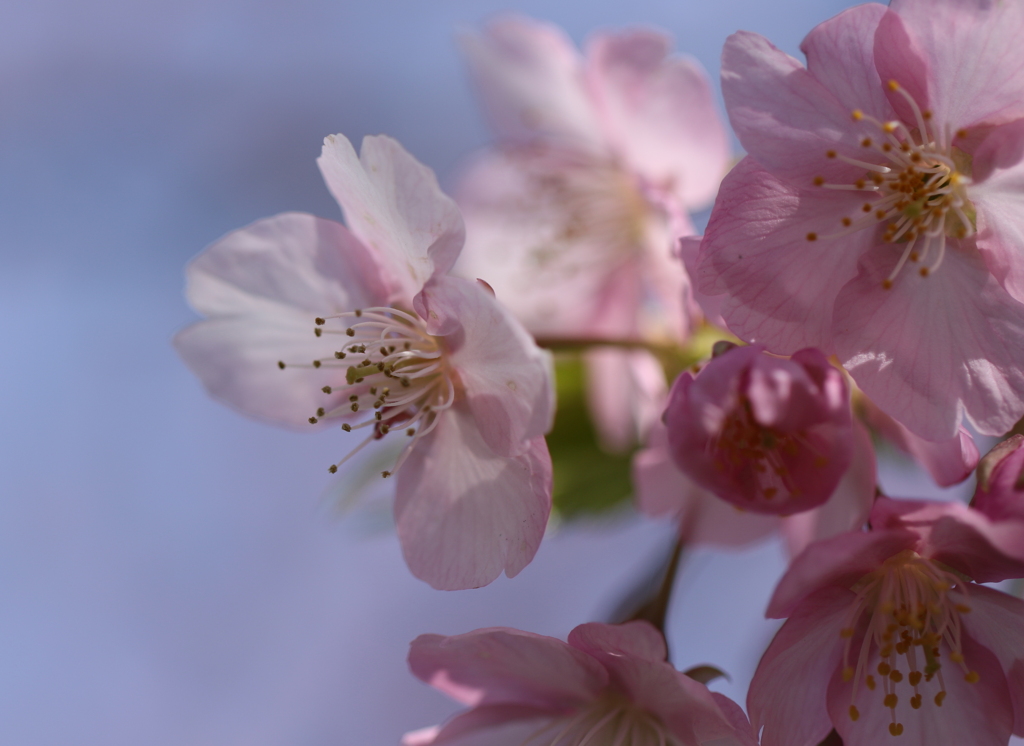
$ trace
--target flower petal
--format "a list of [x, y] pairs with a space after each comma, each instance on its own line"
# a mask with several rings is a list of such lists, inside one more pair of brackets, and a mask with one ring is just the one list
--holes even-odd
[[834, 320], [838, 356], [861, 388], [881, 409], [921, 437], [937, 441], [956, 437], [964, 412], [981, 433], [1004, 434], [1024, 412], [1024, 305], [1013, 300], [991, 276], [970, 243], [948, 239], [943, 266], [926, 277], [907, 267], [899, 274], [888, 291], [881, 284], [897, 262], [897, 251], [890, 245], [876, 247], [861, 259], [859, 275], [844, 288], [836, 300]]
[[636, 620], [622, 624], [585, 623], [574, 628], [568, 637], [568, 644], [593, 656], [606, 653], [615, 656], [630, 657], [652, 662], [663, 663], [667, 658], [667, 647], [663, 635], [650, 622]]
[[541, 708], [554, 709], [578, 706], [595, 698], [607, 684], [609, 678], [604, 668], [589, 655], [557, 639], [509, 628], [486, 628], [455, 636], [421, 635], [411, 643], [408, 659], [412, 674], [465, 704], [496, 703], [526, 705]]
[[458, 404], [440, 414], [435, 429], [414, 447], [398, 474], [395, 505], [396, 529], [411, 572], [437, 589], [451, 590], [485, 586], [503, 571], [512, 578], [531, 561], [541, 542], [551, 506], [551, 461], [543, 437], [534, 439], [523, 454], [512, 458], [496, 455], [485, 443], [471, 411]]
[[630, 450], [659, 418], [667, 389], [663, 368], [650, 353], [640, 350], [624, 350], [607, 347], [596, 347], [586, 353], [587, 395], [589, 408], [603, 448], [611, 452], [624, 452]]
[[[993, 2], [989, 0], [893, 0], [890, 7], [901, 19], [926, 60], [930, 98], [929, 105], [937, 121], [956, 129], [982, 123], [1001, 123], [1024, 116], [1024, 48], [1019, 41], [1024, 35], [1024, 5], [1017, 2]], [[899, 70], [891, 70], [883, 57], [875, 57], [882, 78], [898, 77]]]
[[752, 543], [773, 533], [781, 525], [777, 517], [742, 511], [694, 483], [675, 465], [668, 448], [667, 433], [663, 424], [657, 422], [652, 427], [646, 448], [637, 453], [633, 462], [633, 481], [638, 510], [646, 515], [654, 517], [670, 516], [679, 522], [680, 537], [688, 544], [696, 545], [743, 546]]
[[1015, 715], [1014, 734], [1020, 736], [1024, 735], [1024, 602], [1007, 594], [982, 586], [970, 585], [968, 594], [963, 595], [958, 601], [969, 606], [972, 611], [961, 615], [961, 622], [966, 633], [983, 647], [991, 651], [999, 662], [1007, 681]]
[[842, 218], [858, 213], [864, 198], [854, 193], [823, 190], [798, 190], [785, 184], [748, 157], [735, 167], [724, 180], [701, 247], [697, 277], [699, 290], [707, 295], [728, 294], [721, 312], [731, 331], [747, 341], [764, 345], [778, 354], [790, 354], [804, 347], [817, 347], [829, 355], [833, 350], [832, 312], [836, 294], [856, 273], [856, 257], [872, 243], [871, 231], [860, 231], [841, 239], [808, 240], [808, 235], [826, 236], [840, 229]]
[[407, 303], [433, 275], [446, 273], [454, 264], [462, 248], [465, 232], [461, 216], [454, 202], [441, 191], [433, 172], [410, 155], [397, 141], [385, 136], [365, 137], [358, 158], [350, 141], [340, 134], [326, 137], [318, 164], [329, 190], [341, 206], [348, 226], [367, 246], [374, 250], [391, 275], [396, 300]]
[[916, 532], [900, 528], [876, 529], [869, 532], [851, 531], [811, 544], [791, 562], [790, 567], [777, 585], [766, 612], [767, 618], [780, 618], [789, 616], [802, 600], [820, 589], [832, 586], [849, 587], [865, 575], [877, 569], [882, 562], [903, 550], [915, 547], [919, 538]]
[[434, 729], [427, 737], [420, 740], [407, 741], [409, 734], [403, 739], [402, 746], [522, 746], [537, 734], [545, 731], [552, 723], [552, 713], [546, 710], [522, 705], [496, 704], [479, 706], [455, 716], [442, 727]]
[[729, 158], [729, 148], [724, 128], [715, 108], [707, 75], [694, 60], [670, 55], [671, 44], [668, 36], [651, 30], [637, 29], [614, 34], [596, 34], [587, 45], [586, 74], [603, 124], [610, 141], [630, 168], [654, 183], [668, 185], [689, 209], [703, 207], [713, 199]]
[[987, 179], [971, 187], [970, 195], [977, 212], [977, 245], [984, 256], [987, 265], [1009, 294], [1018, 301], [1024, 302], [1024, 162], [1019, 162], [1008, 168], [995, 170]]
[[478, 429], [488, 446], [498, 455], [515, 456], [530, 449], [529, 441], [547, 432], [552, 424], [555, 407], [552, 357], [550, 353], [540, 349], [518, 321], [488, 292], [478, 283], [454, 277], [435, 277], [415, 300], [432, 333], [441, 333], [447, 347], [449, 364], [455, 370]]
[[807, 56], [807, 68], [811, 75], [845, 107], [847, 117], [855, 108], [882, 121], [892, 118], [893, 112], [874, 64], [876, 31], [880, 20], [886, 13], [885, 7], [876, 3], [868, 3], [847, 9], [812, 29], [801, 44], [801, 51]]
[[[722, 88], [731, 123], [746, 151], [775, 177], [794, 187], [812, 188], [817, 176], [831, 183], [849, 184], [862, 177], [864, 170], [825, 155], [830, 151], [853, 158], [864, 157], [860, 143], [865, 127], [851, 118], [851, 110], [796, 60], [780, 51], [764, 38], [751, 32], [738, 32], [727, 38], [722, 57]], [[858, 82], [871, 73], [854, 72], [850, 76], [850, 86], [861, 87]], [[831, 78], [836, 77], [824, 58], [816, 56]], [[810, 48], [817, 54], [819, 42], [812, 31]], [[850, 16], [855, 19], [868, 14], [861, 11]], [[856, 46], [856, 40], [850, 40], [850, 46]]]
[[790, 557], [796, 557], [813, 542], [829, 538], [844, 532], [859, 529], [865, 524], [876, 494], [876, 471], [875, 454], [870, 435], [865, 426], [855, 419], [853, 423], [853, 453], [851, 462], [836, 488], [826, 503], [815, 509], [787, 516], [780, 521], [780, 528]]
[[840, 587], [827, 587], [813, 594], [795, 608], [789, 618], [779, 630], [761, 659], [750, 685], [747, 700], [747, 707], [754, 732], [761, 731], [761, 746], [817, 746], [833, 728], [826, 706], [826, 686], [834, 671], [840, 668], [843, 646], [840, 634], [855, 598], [851, 591]]
[[519, 16], [505, 16], [489, 24], [481, 34], [464, 34], [460, 40], [464, 56], [491, 126], [499, 138], [519, 142], [527, 142], [539, 137], [571, 146], [597, 151], [604, 150], [594, 111], [586, 91], [582, 59], [572, 42], [558, 27]]
[[[337, 402], [322, 393], [321, 387], [344, 381], [344, 371], [309, 368], [314, 359], [334, 357], [331, 340], [313, 335], [315, 317], [383, 303], [387, 293], [383, 277], [371, 253], [342, 225], [305, 214], [287, 213], [260, 221], [232, 233], [210, 246], [187, 267], [187, 294], [192, 307], [210, 317], [178, 333], [174, 343], [180, 355], [213, 396], [247, 414], [290, 425], [302, 426], [318, 407], [329, 407]], [[278, 360], [303, 366], [279, 370]]]

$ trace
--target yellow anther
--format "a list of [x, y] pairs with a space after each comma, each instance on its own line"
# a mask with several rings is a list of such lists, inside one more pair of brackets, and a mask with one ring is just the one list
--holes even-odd
[[902, 673], [898, 670], [892, 670], [889, 675], [890, 680], [896, 683], [902, 682], [903, 677]]
[[964, 604], [956, 604], [955, 609], [960, 613], [969, 613], [972, 608]]
[[911, 671], [908, 676], [908, 680], [911, 686], [917, 686], [920, 682], [923, 674], [919, 671]]
[[979, 672], [971, 670], [964, 677], [965, 682], [973, 684], [978, 682], [980, 678]]
[[882, 283], [882, 288], [886, 290], [891, 289], [893, 285], [892, 281], [890, 279], [886, 278]]
[[816, 186], [820, 186], [824, 185], [825, 181], [824, 177], [819, 176], [815, 176], [813, 180], [813, 184]]
[[849, 716], [852, 721], [857, 721], [859, 718], [859, 712], [857, 708], [852, 704], [849, 709]]
[[904, 728], [902, 723], [891, 723], [889, 726], [889, 731], [892, 736], [897, 736], [902, 735]]
[[916, 694], [910, 698], [910, 704], [913, 709], [919, 709], [922, 704], [922, 698], [920, 694]]
[[830, 150], [826, 152], [826, 157], [830, 159], [833, 159], [837, 157], [837, 153], [833, 150]]
[[877, 667], [877, 672], [883, 676], [887, 676], [890, 672], [892, 670], [890, 665], [884, 661], [880, 661]]
[[958, 129], [955, 134], [956, 138], [963, 139], [968, 136], [968, 131], [965, 129]]
[[814, 232], [809, 232], [806, 236], [807, 241], [811, 242], [816, 241], [818, 237], [816, 233]]
[[884, 706], [888, 708], [893, 709], [897, 706], [898, 702], [898, 696], [894, 693], [890, 693], [885, 696], [883, 702]]
[[899, 85], [896, 80], [890, 79], [887, 84], [889, 90], [894, 92], [899, 90]]
[[841, 221], [844, 227], [848, 227], [852, 224], [852, 220], [848, 217], [843, 217]]
[[840, 632], [840, 637], [845, 638], [851, 638], [855, 631], [851, 628], [843, 628]]
[[854, 121], [860, 121], [864, 116], [862, 111], [858, 109], [854, 109], [851, 113], [851, 116]]
[[854, 675], [854, 669], [849, 666], [845, 666], [842, 672], [842, 677], [844, 682], [851, 681]]
[[333, 474], [338, 472], [338, 468], [336, 465], [331, 465], [329, 468], [329, 472]]
[[956, 651], [952, 651], [949, 656], [950, 661], [958, 664], [964, 662], [964, 657], [961, 652]]
[[921, 267], [919, 271], [920, 276], [925, 277], [929, 276], [929, 269], [926, 267]]
[[882, 125], [883, 131], [889, 134], [893, 133], [897, 129], [898, 123], [894, 122], [887, 122]]
[[876, 687], [876, 681], [872, 675], [867, 675], [865, 681], [866, 685], [869, 690], [873, 691]]

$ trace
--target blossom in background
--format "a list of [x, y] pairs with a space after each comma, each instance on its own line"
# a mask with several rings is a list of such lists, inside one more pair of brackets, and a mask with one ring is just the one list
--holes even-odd
[[174, 340], [178, 351], [212, 394], [242, 412], [287, 425], [333, 422], [360, 439], [331, 470], [374, 441], [402, 441], [404, 448], [384, 477], [396, 473], [395, 521], [405, 557], [414, 574], [440, 589], [483, 586], [504, 571], [513, 577], [533, 558], [545, 529], [551, 501], [551, 465], [543, 435], [551, 425], [554, 407], [550, 358], [482, 284], [445, 275], [461, 251], [464, 227], [456, 205], [440, 191], [433, 173], [386, 136], [365, 138], [359, 157], [344, 136], [327, 137], [319, 163], [329, 189], [342, 206], [348, 226], [299, 213], [279, 214], [232, 233], [205, 250], [188, 268], [188, 297], [194, 308], [208, 318], [182, 331]]
[[[658, 32], [646, 29], [593, 35], [583, 57], [557, 27], [518, 17], [506, 17], [463, 39], [463, 49], [487, 118], [497, 137], [497, 147], [478, 156], [463, 175], [456, 195], [467, 222], [467, 245], [457, 269], [466, 276], [485, 278], [535, 336], [678, 343], [686, 338], [695, 307], [689, 299], [689, 279], [673, 252], [676, 238], [693, 232], [686, 212], [712, 201], [729, 157], [725, 132], [714, 106], [709, 82], [695, 61], [670, 54], [670, 39]], [[589, 400], [603, 443], [611, 449], [628, 448], [657, 416], [657, 406], [666, 388], [662, 368], [648, 351], [599, 348], [588, 353]]]
[[[1015, 434], [994, 447], [985, 457], [979, 466], [976, 492], [970, 505], [994, 521], [1015, 520], [1024, 520], [1024, 435]], [[1024, 545], [1019, 549], [1024, 553]]]
[[723, 55], [722, 85], [732, 125], [749, 155], [724, 180], [700, 250], [697, 282], [702, 293], [726, 295], [722, 313], [733, 333], [783, 355], [811, 346], [837, 356], [867, 396], [918, 436], [939, 441], [954, 437], [964, 415], [984, 434], [1005, 433], [1024, 412], [1024, 262], [1024, 159], [1024, 5], [1017, 2], [984, 3], [965, 0], [894, 0], [889, 8], [874, 3], [854, 7], [813, 29], [802, 44], [807, 68], [754, 33], [739, 32], [728, 39]]
[[443, 744], [484, 744], [491, 746], [589, 746], [629, 744], [633, 746], [695, 746], [712, 743], [716, 746], [757, 746], [744, 712], [733, 701], [674, 669], [667, 661], [664, 637], [648, 622], [636, 621], [620, 625], [592, 623], [578, 626], [569, 635], [568, 642], [507, 628], [483, 629], [457, 636], [422, 635], [412, 643], [408, 663], [414, 674], [470, 708], [442, 725], [406, 735], [404, 746], [439, 746]]
[[1024, 601], [978, 584], [1024, 575], [1019, 548], [1024, 545], [1024, 521], [996, 523], [963, 504], [879, 498], [870, 512], [870, 532], [853, 531], [812, 544], [795, 559], [777, 587], [766, 614], [771, 618], [788, 618], [761, 659], [748, 693], [748, 712], [764, 746], [816, 746], [834, 726], [846, 746], [874, 746], [893, 735], [906, 746], [931, 746], [938, 743], [1005, 746], [1011, 734], [1024, 735]]
[[876, 468], [874, 451], [868, 431], [860, 422], [854, 421], [851, 433], [853, 452], [851, 462], [827, 501], [819, 507], [785, 516], [771, 515], [744, 510], [722, 499], [684, 474], [674, 462], [664, 425], [654, 425], [644, 448], [635, 454], [633, 464], [633, 480], [637, 508], [649, 517], [673, 519], [678, 525], [681, 539], [688, 545], [709, 545], [725, 547], [739, 547], [751, 544], [776, 533], [780, 534], [791, 557], [799, 554], [808, 544], [864, 525], [876, 494]]
[[682, 373], [673, 385], [664, 416], [670, 450], [677, 466], [693, 481], [743, 510], [776, 515], [789, 515], [820, 506], [831, 496], [852, 461], [854, 442], [849, 393], [842, 375], [817, 349], [798, 350], [789, 360], [767, 355], [761, 346], [734, 347], [712, 358], [695, 377], [690, 371]]

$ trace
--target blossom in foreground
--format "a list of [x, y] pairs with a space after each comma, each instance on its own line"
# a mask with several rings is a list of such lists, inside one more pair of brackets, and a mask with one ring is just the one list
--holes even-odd
[[[456, 195], [467, 222], [467, 243], [458, 271], [487, 280], [535, 336], [676, 343], [685, 339], [692, 313], [688, 275], [672, 254], [677, 236], [693, 233], [686, 210], [703, 207], [713, 199], [729, 157], [725, 132], [714, 106], [709, 82], [695, 61], [670, 54], [670, 39], [651, 29], [593, 35], [583, 57], [559, 28], [520, 17], [506, 17], [463, 39], [464, 52], [487, 117], [497, 137], [498, 147], [479, 156], [465, 172]], [[658, 413], [655, 407], [667, 386], [656, 359], [648, 351], [599, 348], [588, 354], [589, 399], [603, 442], [612, 449], [624, 448], [639, 437]]]
[[722, 85], [732, 125], [749, 155], [724, 180], [701, 247], [697, 281], [701, 292], [726, 295], [723, 315], [733, 333], [783, 355], [811, 345], [839, 359], [870, 399], [916, 434], [936, 442], [954, 437], [964, 416], [985, 435], [1005, 433], [1024, 412], [1024, 265], [1019, 256], [1024, 234], [1024, 125], [1024, 45], [1024, 3], [984, 3], [965, 0], [893, 0], [889, 8], [872, 3], [852, 8], [813, 29], [803, 42], [807, 68], [755, 34], [742, 32], [729, 37], [723, 54]]
[[582, 624], [571, 632], [567, 641], [506, 628], [483, 629], [457, 636], [422, 635], [411, 644], [408, 664], [415, 675], [470, 708], [442, 725], [406, 735], [404, 746], [426, 746], [484, 744], [491, 746], [695, 746], [712, 743], [716, 746], [757, 746], [748, 721], [737, 704], [676, 670], [666, 660], [665, 638], [648, 622], [634, 621], [622, 625]]
[[782, 515], [802, 512], [823, 504], [832, 494], [851, 462], [854, 444], [849, 394], [842, 375], [817, 349], [798, 350], [789, 360], [767, 355], [761, 346], [734, 347], [712, 358], [695, 376], [687, 370], [674, 383], [664, 416], [670, 449], [677, 466], [698, 484], [745, 511]]
[[291, 212], [263, 220], [226, 236], [197, 257], [188, 267], [188, 300], [206, 318], [176, 336], [177, 350], [214, 396], [245, 413], [287, 425], [333, 422], [360, 439], [347, 455], [329, 469], [334, 473], [352, 454], [377, 441], [400, 441], [401, 452], [384, 476], [396, 475], [395, 519], [405, 558], [414, 574], [440, 589], [483, 586], [502, 572], [515, 576], [532, 558], [542, 538], [551, 504], [551, 467], [544, 437], [554, 409], [550, 359], [482, 284], [446, 276], [461, 248], [464, 228], [456, 205], [440, 191], [433, 174], [388, 137], [366, 137], [359, 157], [344, 136], [327, 137], [319, 163], [329, 189], [341, 205], [348, 225]]
[[1024, 575], [1024, 561], [1015, 558], [1024, 542], [1024, 522], [994, 522], [964, 504], [879, 498], [872, 509], [869, 532], [854, 531], [812, 544], [795, 559], [775, 590], [766, 615], [773, 618], [788, 617], [761, 660], [748, 693], [748, 713], [765, 746], [816, 746], [834, 726], [846, 746], [874, 746], [888, 740], [910, 746], [960, 745], [1005, 746], [1011, 734], [1024, 735], [1024, 601], [978, 584]]

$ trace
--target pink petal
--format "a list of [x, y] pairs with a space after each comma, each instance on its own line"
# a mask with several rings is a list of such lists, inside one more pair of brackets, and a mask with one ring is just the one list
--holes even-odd
[[990, 275], [971, 244], [948, 238], [943, 265], [926, 277], [919, 275], [915, 266], [905, 267], [888, 291], [881, 284], [896, 263], [898, 249], [888, 245], [876, 247], [862, 258], [859, 274], [837, 297], [834, 319], [837, 351], [841, 361], [863, 390], [880, 408], [923, 438], [939, 441], [956, 436], [964, 413], [983, 434], [1002, 434], [1024, 413], [1024, 306], [1012, 299]]
[[[1024, 246], [1024, 161], [1005, 169], [997, 170], [986, 180], [971, 187], [969, 194], [977, 210], [977, 245], [984, 256], [987, 265], [1009, 294], [1017, 301], [1024, 302], [1024, 256], [1021, 251]], [[1024, 136], [1019, 139], [1024, 144]]]
[[396, 528], [408, 564], [413, 574], [438, 589], [453, 590], [487, 585], [503, 571], [512, 578], [531, 561], [541, 542], [551, 506], [551, 461], [543, 437], [533, 440], [526, 452], [512, 458], [496, 455], [484, 442], [473, 415], [459, 404], [440, 414], [436, 428], [414, 447], [397, 476], [395, 511]]
[[[928, 63], [923, 52], [910, 34], [897, 13], [886, 11], [879, 21], [874, 40], [874, 66], [883, 83], [894, 81], [908, 93], [922, 111], [930, 107], [930, 87]], [[912, 127], [916, 120], [916, 114], [905, 96], [897, 90], [892, 92], [886, 84], [885, 90], [898, 118]]]
[[408, 661], [414, 675], [465, 704], [495, 703], [514, 704], [548, 709], [569, 708], [588, 703], [602, 691], [608, 682], [607, 672], [592, 657], [557, 639], [508, 628], [488, 628], [454, 636], [422, 635], [411, 643]]
[[761, 746], [817, 746], [833, 727], [826, 708], [826, 686], [834, 671], [841, 667], [843, 644], [839, 631], [845, 626], [855, 595], [845, 588], [829, 587], [817, 592], [795, 608], [762, 657], [750, 685], [747, 700], [747, 707], [754, 732], [761, 731]]
[[790, 567], [777, 586], [766, 612], [767, 618], [780, 618], [789, 616], [802, 600], [820, 589], [832, 586], [850, 587], [865, 575], [877, 569], [885, 560], [901, 551], [916, 547], [919, 537], [916, 532], [900, 528], [876, 529], [869, 532], [851, 531], [812, 544], [791, 562]]
[[465, 234], [462, 219], [454, 202], [442, 192], [432, 171], [417, 161], [397, 141], [385, 136], [365, 137], [358, 157], [349, 141], [342, 134], [326, 137], [318, 164], [329, 190], [341, 206], [347, 223], [352, 232], [374, 251], [390, 273], [397, 300], [407, 303], [433, 275], [446, 273], [454, 264], [462, 248]]
[[662, 366], [651, 354], [644, 351], [626, 351], [619, 349], [598, 347], [586, 353], [587, 391], [588, 405], [603, 448], [611, 452], [624, 452], [633, 447], [659, 418], [667, 389]]
[[[752, 543], [773, 533], [781, 525], [777, 517], [742, 511], [694, 483], [675, 466], [668, 449], [667, 434], [661, 422], [654, 425], [648, 439], [647, 448], [637, 453], [633, 463], [633, 481], [638, 508], [642, 513], [654, 517], [669, 516], [678, 521], [680, 534], [686, 544], [699, 545], [742, 546]], [[799, 516], [792, 516], [784, 520], [789, 521]]]
[[798, 190], [784, 184], [748, 157], [733, 169], [724, 180], [701, 247], [697, 275], [698, 289], [707, 295], [728, 294], [721, 312], [731, 331], [747, 341], [762, 344], [778, 354], [790, 354], [805, 347], [816, 347], [829, 355], [834, 349], [832, 321], [833, 306], [837, 293], [856, 273], [856, 257], [872, 243], [871, 231], [860, 231], [841, 239], [806, 240], [809, 233], [824, 237], [841, 229], [841, 219], [859, 211], [864, 199], [855, 193], [823, 190]]
[[979, 466], [976, 492], [970, 505], [994, 521], [1016, 520], [1024, 519], [1024, 446], [1024, 436], [1015, 434], [995, 446], [984, 458]]
[[[722, 295], [708, 295], [699, 291], [690, 283], [685, 290], [685, 304], [689, 318], [700, 319], [701, 315], [707, 322], [724, 328], [726, 324], [722, 316], [723, 301], [727, 299]], [[684, 236], [677, 241], [676, 259], [683, 262], [687, 272], [691, 277], [697, 277], [697, 270], [700, 247], [704, 236]]]
[[[919, 709], [913, 709], [910, 704], [911, 691], [907, 685], [897, 686], [896, 721], [903, 724], [903, 733], [894, 739], [889, 732], [893, 711], [883, 705], [884, 694], [880, 687], [872, 692], [861, 682], [856, 697], [852, 696], [853, 682], [843, 682], [838, 666], [828, 688], [828, 711], [845, 746], [876, 746], [881, 743], [898, 743], [902, 746], [934, 746], [938, 744], [969, 744], [973, 746], [1007, 746], [1013, 721], [1013, 710], [1005, 679], [997, 661], [991, 653], [964, 634], [962, 640], [964, 656], [970, 667], [980, 673], [980, 680], [973, 684], [965, 682], [962, 670], [948, 663], [943, 666], [943, 680], [947, 694], [941, 707], [933, 705], [933, 698], [939, 689], [937, 678], [920, 686], [923, 702]], [[849, 710], [851, 704], [857, 707], [859, 717], [855, 722], [850, 719]], [[871, 670], [877, 661], [877, 656], [867, 664]]]
[[993, 653], [998, 661], [1006, 678], [1015, 713], [1014, 734], [1019, 736], [1024, 735], [1024, 602], [1007, 594], [983, 586], [969, 585], [969, 593], [959, 597], [958, 602], [969, 606], [971, 611], [960, 616], [963, 628], [972, 639]]
[[506, 16], [489, 24], [482, 34], [464, 34], [460, 39], [464, 55], [490, 125], [499, 138], [522, 142], [539, 137], [567, 145], [595, 151], [604, 150], [593, 107], [586, 91], [582, 60], [570, 39], [557, 27], [520, 16]]
[[717, 692], [712, 692], [712, 696], [722, 713], [733, 726], [739, 746], [758, 746], [758, 740], [746, 715], [738, 704], [724, 695]]
[[[1001, 123], [1024, 116], [1024, 47], [1019, 43], [1024, 34], [1024, 6], [1016, 2], [992, 2], [988, 0], [892, 0], [891, 11], [897, 13], [926, 59], [930, 97], [929, 105], [939, 123], [949, 124], [952, 130], [981, 123]], [[876, 60], [883, 79], [898, 77], [898, 70], [891, 71], [882, 58]]]
[[543, 709], [519, 705], [498, 704], [494, 705], [483, 705], [457, 715], [440, 728], [424, 729], [422, 737], [418, 732], [406, 735], [401, 746], [521, 746], [529, 741], [531, 736], [543, 731], [552, 719], [551, 713]]
[[[747, 152], [775, 177], [794, 187], [812, 188], [816, 177], [822, 177], [829, 183], [848, 184], [863, 176], [864, 170], [825, 156], [830, 150], [854, 158], [864, 157], [860, 141], [864, 134], [864, 125], [853, 120], [850, 107], [840, 100], [796, 60], [782, 52], [761, 36], [750, 32], [739, 32], [727, 38], [722, 57], [722, 89], [732, 125]], [[873, 12], [869, 10], [842, 16], [827, 23], [838, 24], [823, 31], [823, 37], [836, 36], [845, 48], [863, 46]], [[850, 63], [849, 82], [842, 90], [843, 95], [851, 95], [865, 87], [871, 71], [859, 71]], [[833, 83], [838, 72], [826, 57], [819, 55], [820, 41], [812, 31], [809, 45], [827, 76], [826, 83]], [[862, 108], [878, 98], [869, 90], [864, 93]], [[842, 28], [844, 17], [854, 22], [849, 31]], [[864, 51], [858, 49], [857, 56], [864, 57]], [[845, 38], [849, 33], [857, 38]]]
[[515, 456], [531, 448], [528, 442], [548, 432], [552, 424], [555, 406], [552, 357], [550, 353], [540, 349], [519, 322], [489, 293], [478, 283], [454, 277], [442, 276], [433, 279], [414, 301], [432, 334], [443, 334], [450, 366], [455, 370], [478, 429], [487, 445], [499, 456]]
[[958, 505], [962, 510], [939, 519], [932, 528], [929, 539], [928, 555], [979, 582], [997, 582], [1005, 579], [1024, 577], [1024, 523], [1019, 520], [992, 522], [980, 512]]
[[247, 414], [290, 425], [310, 427], [306, 421], [319, 407], [335, 403], [321, 392], [322, 386], [344, 381], [344, 372], [295, 367], [279, 370], [278, 360], [308, 366], [315, 358], [332, 357], [335, 343], [313, 335], [315, 317], [382, 303], [387, 293], [381, 272], [369, 251], [340, 224], [305, 214], [289, 213], [262, 220], [232, 233], [210, 246], [187, 267], [187, 295], [194, 309], [210, 317], [178, 333], [174, 343], [181, 356], [213, 396]]
[[654, 626], [645, 621], [639, 620], [615, 625], [599, 623], [589, 623], [580, 625], [573, 629], [567, 640], [569, 645], [592, 656], [605, 653], [615, 656], [622, 656], [636, 658], [647, 661], [662, 663], [667, 659], [667, 649], [664, 637]]
[[796, 557], [813, 542], [863, 527], [866, 521], [876, 494], [876, 471], [875, 454], [870, 435], [865, 426], [854, 419], [852, 437], [854, 448], [851, 462], [828, 502], [817, 508], [781, 518], [780, 529], [790, 557]]
[[874, 2], [849, 8], [815, 27], [802, 42], [801, 51], [807, 56], [807, 69], [818, 82], [841, 103], [847, 116], [854, 108], [883, 121], [893, 118], [893, 112], [874, 64], [876, 31], [880, 20], [886, 13], [885, 7]]
[[865, 400], [862, 412], [867, 422], [887, 440], [904, 452], [911, 456], [929, 472], [937, 484], [944, 487], [960, 483], [969, 477], [979, 462], [980, 454], [971, 434], [962, 426], [953, 438], [937, 442], [923, 439], [913, 433], [873, 405], [869, 400]]
[[587, 78], [609, 140], [630, 168], [654, 183], [667, 185], [689, 209], [702, 207], [712, 200], [727, 166], [729, 150], [724, 128], [716, 110], [706, 74], [694, 60], [670, 56], [670, 39], [655, 31], [638, 29], [615, 34], [598, 34], [588, 43], [586, 67]]

